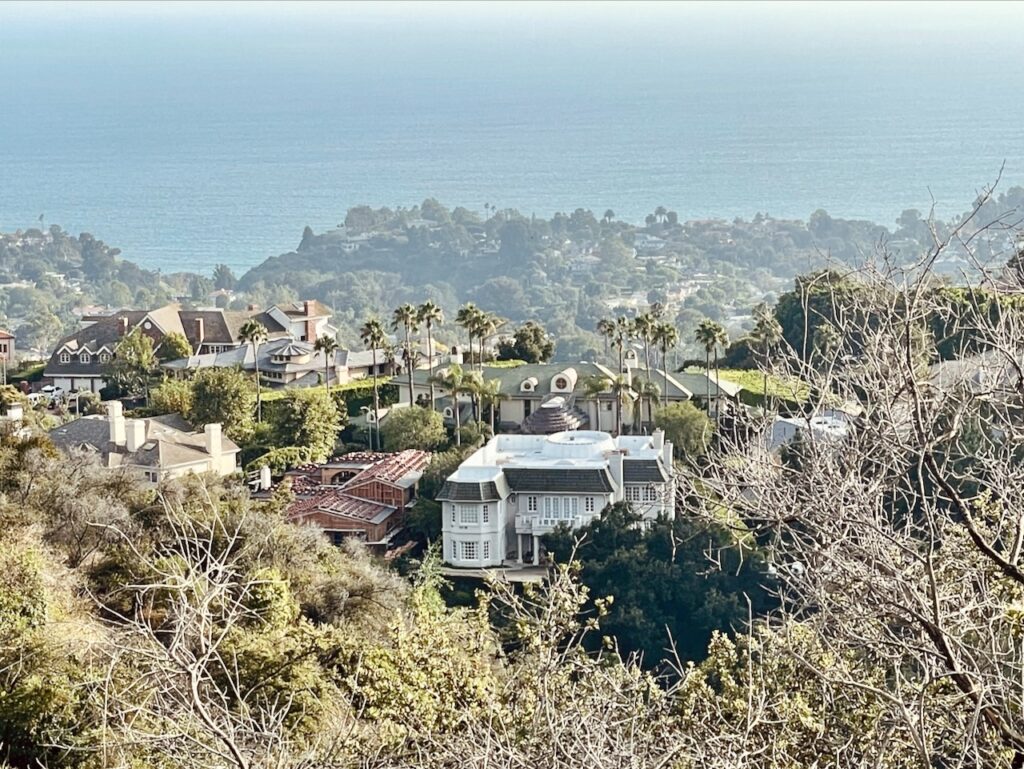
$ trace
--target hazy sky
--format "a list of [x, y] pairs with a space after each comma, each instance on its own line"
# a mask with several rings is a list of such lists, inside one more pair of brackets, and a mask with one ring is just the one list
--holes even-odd
[[[875, 74], [884, 88], [903, 75], [941, 77], [950, 70], [977, 70], [979, 77], [1018, 75], [1024, 68], [1017, 37], [1024, 26], [1024, 3], [540, 3], [72, 3], [0, 3], [0, 96], [20, 93], [12, 81], [38, 89], [40, 96], [131, 99], [132, 89], [154, 89], [173, 69], [175, 88], [192, 77], [229, 83], [255, 78], [286, 83], [285, 91], [303, 91], [303, 78], [333, 66], [348, 74], [353, 85], [364, 89], [402, 74], [410, 89], [443, 88], [446, 80], [490, 83], [562, 95], [606, 81], [613, 87], [656, 93], [663, 80], [698, 81], [708, 73], [750, 78], [834, 79], [838, 88], [847, 74]], [[123, 87], [116, 94], [97, 89], [97, 82], [109, 83], [113, 73]]]

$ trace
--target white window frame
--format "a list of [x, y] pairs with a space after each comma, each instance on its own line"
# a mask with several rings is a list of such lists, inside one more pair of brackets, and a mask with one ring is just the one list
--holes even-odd
[[71, 356], [70, 352], [66, 351], [61, 351], [59, 356], [59, 360], [61, 364], [69, 364], [71, 361]]
[[490, 556], [490, 540], [485, 540], [482, 544], [482, 556], [483, 560], [489, 560]]
[[484, 524], [489, 524], [489, 517], [490, 519], [489, 510], [489, 505], [483, 503], [481, 510], [481, 522]]
[[87, 351], [83, 351], [78, 355], [80, 364], [91, 364], [92, 355]]
[[471, 540], [464, 540], [460, 542], [461, 548], [460, 547], [461, 560], [478, 560], [478, 542]]
[[99, 354], [99, 359], [100, 363], [108, 363], [111, 359], [111, 355], [108, 351], [104, 351]]
[[458, 523], [461, 525], [480, 525], [480, 509], [475, 505], [458, 505]]
[[539, 508], [538, 501], [538, 496], [527, 496], [527, 512], [538, 512]]
[[587, 496], [585, 502], [585, 510], [587, 513], [591, 513], [595, 512], [596, 504], [596, 499], [592, 496]]

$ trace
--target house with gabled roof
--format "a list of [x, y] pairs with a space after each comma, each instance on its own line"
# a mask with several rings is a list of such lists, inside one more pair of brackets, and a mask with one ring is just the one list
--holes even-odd
[[436, 499], [442, 503], [444, 561], [452, 566], [474, 568], [499, 566], [507, 562], [540, 564], [541, 537], [561, 525], [578, 528], [595, 520], [606, 506], [625, 500], [646, 519], [674, 515], [675, 486], [671, 444], [660, 430], [648, 435], [614, 437], [601, 431], [570, 431], [547, 435], [497, 435], [466, 459], [446, 481]]
[[261, 381], [272, 387], [299, 387], [322, 386], [325, 374], [331, 387], [371, 376], [391, 376], [395, 370], [395, 362], [385, 349], [376, 349], [376, 361], [372, 350], [358, 351], [340, 349], [333, 352], [325, 362], [324, 352], [316, 350], [313, 343], [301, 341], [287, 336], [263, 342], [255, 352], [251, 344], [216, 353], [208, 353], [170, 361], [162, 364], [162, 368], [171, 374], [180, 375], [207, 368], [239, 368], [248, 372], [255, 372], [258, 363]]
[[83, 316], [79, 329], [59, 341], [44, 371], [44, 376], [68, 392], [87, 390], [98, 392], [106, 386], [106, 371], [122, 338], [136, 330], [149, 337], [157, 351], [167, 335], [173, 332], [185, 336], [197, 357], [234, 352], [245, 346], [239, 338], [240, 329], [248, 319], [256, 319], [267, 329], [268, 341], [290, 340], [304, 341], [309, 334], [335, 333], [329, 323], [330, 313], [320, 302], [307, 301], [274, 306], [265, 311], [254, 308], [244, 311], [231, 311], [220, 309], [184, 310], [179, 304], [171, 304], [152, 310], [123, 310], [100, 316]]
[[[593, 362], [528, 364], [511, 368], [484, 368], [484, 379], [498, 381], [503, 399], [499, 407], [498, 429], [508, 433], [552, 434], [558, 432], [581, 429], [614, 431], [616, 427], [616, 395], [610, 387], [596, 393], [591, 386], [596, 379], [613, 380], [616, 376], [614, 368]], [[647, 378], [658, 386], [659, 395], [656, 404], [644, 398], [644, 413], [640, 415], [641, 400], [635, 393], [627, 396], [623, 411], [623, 424], [640, 423], [649, 426], [651, 410], [661, 405], [693, 400], [702, 406], [710, 393], [713, 411], [722, 400], [734, 400], [741, 388], [735, 384], [700, 373], [681, 373], [652, 368], [649, 373], [634, 359], [625, 361], [623, 376], [634, 385]], [[414, 395], [418, 403], [425, 405], [429, 398], [429, 373], [418, 369], [413, 375]], [[436, 385], [433, 392], [447, 422], [452, 422], [454, 414], [450, 396]], [[401, 386], [399, 394], [401, 402], [408, 402], [408, 389]], [[468, 404], [471, 396], [463, 395], [461, 401]]]
[[106, 402], [106, 415], [93, 415], [74, 420], [51, 430], [48, 436], [58, 448], [67, 452], [78, 451], [95, 454], [103, 467], [126, 467], [136, 470], [147, 482], [152, 483], [193, 473], [200, 474], [210, 472], [223, 476], [237, 471], [239, 447], [222, 433], [221, 424], [207, 424], [202, 431], [196, 431], [177, 414], [143, 419], [125, 419], [120, 401]]

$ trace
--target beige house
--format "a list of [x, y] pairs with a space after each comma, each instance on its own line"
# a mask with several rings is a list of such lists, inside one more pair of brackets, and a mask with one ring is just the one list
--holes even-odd
[[0, 328], [0, 361], [8, 363], [13, 362], [15, 355], [15, 336], [4, 329]]
[[125, 419], [121, 402], [112, 401], [106, 404], [108, 415], [83, 417], [51, 430], [49, 436], [57, 447], [66, 451], [79, 450], [97, 454], [102, 465], [109, 467], [130, 467], [138, 470], [148, 482], [152, 483], [193, 473], [213, 472], [224, 477], [238, 470], [239, 447], [223, 435], [220, 424], [207, 424], [202, 432], [195, 431], [177, 415], [172, 415], [143, 419]]

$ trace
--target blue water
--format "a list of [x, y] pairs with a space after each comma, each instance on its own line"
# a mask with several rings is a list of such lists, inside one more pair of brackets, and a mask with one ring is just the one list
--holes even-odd
[[847, 20], [801, 5], [771, 12], [742, 5], [728, 8], [608, 7], [573, 4], [548, 13], [541, 5], [502, 7], [497, 15], [461, 6], [376, 8], [346, 5], [301, 9], [234, 7], [203, 15], [195, 9], [105, 7], [91, 12], [60, 5], [0, 8], [0, 231], [56, 222], [72, 232], [89, 231], [147, 268], [209, 272], [218, 261], [240, 271], [296, 246], [306, 224], [318, 231], [338, 224], [352, 204], [411, 205], [429, 196], [482, 211], [484, 202], [545, 216], [580, 206], [639, 222], [659, 204], [678, 211], [681, 218], [770, 214], [805, 219], [814, 209], [891, 224], [904, 208], [935, 209], [943, 217], [964, 210], [1005, 161], [1004, 186], [1024, 183], [1024, 60], [1011, 37], [1023, 7], [928, 21], [939, 7], [916, 5]]

